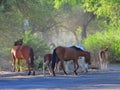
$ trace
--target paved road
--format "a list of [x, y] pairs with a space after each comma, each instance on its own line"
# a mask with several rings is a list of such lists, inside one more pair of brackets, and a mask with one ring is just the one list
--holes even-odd
[[56, 77], [48, 76], [44, 77], [40, 75], [32, 76], [28, 76], [20, 74], [14, 76], [13, 74], [13, 76], [7, 75], [0, 76], [0, 90], [3, 89], [12, 89], [10, 90], [17, 89], [30, 89], [47, 90], [84, 90], [89, 89], [94, 90], [92, 89], [97, 90], [95, 89], [100, 90], [98, 89], [104, 90], [102, 89], [106, 90], [107, 89], [120, 90], [120, 71], [118, 70], [114, 71], [100, 72], [89, 72], [86, 74], [81, 75], [77, 76], [70, 75], [66, 76], [58, 75]]

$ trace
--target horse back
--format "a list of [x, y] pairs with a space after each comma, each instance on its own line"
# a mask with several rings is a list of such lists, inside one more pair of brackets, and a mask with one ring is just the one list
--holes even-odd
[[30, 46], [24, 45], [16, 45], [18, 46], [13, 46], [12, 50], [11, 51], [12, 54], [18, 59], [24, 59], [28, 60], [30, 58], [31, 54], [31, 51], [33, 54], [32, 48]]
[[66, 47], [60, 46], [59, 45], [56, 49], [57, 56], [61, 59], [68, 60], [70, 60], [78, 58], [77, 54], [77, 50], [73, 48]]
[[48, 53], [50, 54], [45, 54], [44, 57], [44, 62], [48, 61], [51, 62], [52, 58], [52, 54]]
[[11, 52], [12, 56], [16, 58], [17, 59], [22, 59], [22, 57], [21, 53], [19, 49], [20, 49], [20, 45], [16, 46], [13, 46], [11, 50]]
[[24, 45], [22, 45], [20, 49], [20, 51], [23, 55], [24, 58], [29, 59], [30, 56], [34, 56], [31, 54], [33, 54], [33, 50], [30, 46]]

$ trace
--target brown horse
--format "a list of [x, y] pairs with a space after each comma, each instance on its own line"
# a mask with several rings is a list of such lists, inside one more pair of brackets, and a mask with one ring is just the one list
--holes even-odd
[[45, 67], [47, 66], [50, 74], [51, 76], [51, 67], [50, 67], [52, 59], [52, 54], [49, 53], [44, 55], [43, 68], [43, 73], [45, 76]]
[[26, 60], [27, 65], [28, 63], [28, 68], [29, 72], [28, 75], [32, 74], [31, 73], [31, 68], [33, 71], [33, 75], [35, 75], [34, 64], [34, 54], [33, 50], [30, 46], [24, 45], [22, 45], [22, 39], [19, 40], [15, 42], [14, 41], [14, 45], [11, 50], [11, 53], [13, 61], [13, 71], [17, 70], [16, 69], [15, 66], [16, 60], [18, 60], [18, 73], [20, 70], [20, 60]]
[[53, 76], [55, 76], [54, 68], [55, 66], [56, 61], [57, 57], [59, 61], [60, 60], [62, 64], [62, 66], [64, 73], [64, 74], [68, 75], [67, 74], [64, 68], [64, 61], [66, 61], [73, 60], [74, 66], [74, 74], [77, 75], [77, 72], [76, 72], [79, 67], [78, 63], [78, 59], [80, 56], [84, 56], [85, 58], [85, 62], [89, 64], [91, 64], [90, 60], [91, 56], [90, 57], [90, 52], [82, 50], [83, 49], [79, 49], [74, 46], [72, 47], [67, 47], [59, 46], [55, 48], [53, 52], [52, 63], [52, 67], [51, 65], [52, 71]]
[[[52, 75], [51, 64], [52, 60], [52, 56], [54, 56], [50, 53], [48, 53], [44, 55], [43, 68], [43, 75], [45, 75], [45, 69], [46, 65], [48, 68], [49, 74]], [[59, 61], [57, 60], [55, 67], [56, 70], [57, 68], [59, 72], [60, 65], [59, 67]]]
[[103, 69], [107, 69], [108, 59], [108, 47], [107, 45], [104, 49], [99, 51], [99, 58], [100, 68]]

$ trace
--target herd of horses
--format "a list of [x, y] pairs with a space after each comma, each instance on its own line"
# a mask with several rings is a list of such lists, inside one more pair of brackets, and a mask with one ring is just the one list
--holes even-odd
[[[43, 64], [43, 69], [45, 69], [45, 65], [47, 65], [49, 70], [50, 75], [54, 76], [56, 75], [55, 72], [55, 67], [56, 69], [58, 65], [60, 62], [61, 68], [62, 68], [65, 75], [67, 75], [67, 73], [65, 69], [65, 65], [64, 62], [71, 61], [71, 60], [73, 61], [74, 69], [74, 75], [78, 75], [77, 71], [79, 67], [79, 63], [78, 60], [80, 57], [84, 57], [85, 58], [84, 62], [88, 65], [92, 64], [91, 63], [91, 57], [90, 52], [84, 50], [76, 47], [76, 46], [67, 47], [63, 46], [59, 46], [54, 49], [52, 55], [51, 53], [47, 54], [45, 54]], [[26, 60], [26, 62], [28, 66], [28, 75], [30, 75], [32, 71], [34, 76], [35, 74], [35, 70], [34, 65], [35, 67], [34, 60], [34, 53], [33, 49], [29, 46], [25, 45], [23, 45], [23, 39], [18, 39], [20, 40], [15, 41], [13, 46], [11, 50], [11, 53], [13, 61], [13, 71], [16, 71], [16, 67], [15, 65], [17, 60], [18, 68], [18, 73], [20, 70], [20, 60]], [[101, 63], [102, 64], [103, 62], [101, 61], [105, 61], [106, 57], [106, 54], [104, 54], [108, 51], [108, 47], [107, 49], [100, 51]], [[103, 60], [102, 57], [105, 57]]]

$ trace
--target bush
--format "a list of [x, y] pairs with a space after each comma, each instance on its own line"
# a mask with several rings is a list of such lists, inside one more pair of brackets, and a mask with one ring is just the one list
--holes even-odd
[[[92, 35], [91, 35], [87, 38], [84, 40], [84, 46], [89, 50], [93, 53], [91, 54], [95, 53], [98, 54], [98, 51], [104, 48], [106, 47], [104, 46], [109, 46], [109, 61], [114, 62], [120, 62], [120, 39], [119, 34], [120, 36], [120, 30], [113, 30], [115, 31], [111, 30], [113, 31], [101, 32], [103, 33], [97, 32], [96, 34]], [[94, 56], [95, 58], [95, 55]]]
[[41, 33], [33, 33], [29, 30], [25, 32], [23, 38], [24, 42], [23, 40], [24, 44], [31, 46], [33, 48], [35, 57], [35, 66], [36, 70], [38, 67], [42, 68], [43, 57], [45, 54], [45, 53], [50, 51], [50, 47], [48, 46], [47, 45], [44, 41], [44, 40]]

